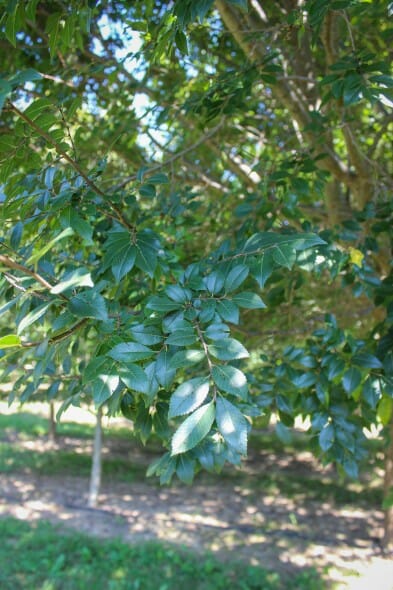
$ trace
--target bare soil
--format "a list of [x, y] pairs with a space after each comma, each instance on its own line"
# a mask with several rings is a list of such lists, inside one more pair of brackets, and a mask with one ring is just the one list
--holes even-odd
[[[199, 477], [191, 488], [177, 484], [170, 487], [160, 488], [155, 481], [143, 480], [132, 483], [103, 480], [98, 508], [87, 508], [88, 481], [86, 477], [41, 476], [25, 471], [0, 476], [0, 515], [11, 515], [27, 520], [44, 519], [102, 538], [117, 537], [131, 544], [147, 540], [164, 540], [199, 552], [210, 550], [224, 560], [240, 559], [290, 576], [307, 567], [313, 567], [337, 584], [335, 588], [350, 588], [354, 590], [369, 590], [373, 585], [380, 590], [393, 590], [393, 560], [382, 554], [379, 541], [382, 535], [383, 515], [381, 511], [349, 506], [337, 506], [333, 499], [325, 502], [311, 501], [306, 494], [295, 499], [286, 496], [283, 492], [272, 494], [261, 492], [241, 483], [240, 479]], [[309, 475], [324, 477], [324, 473], [309, 453], [300, 453], [295, 460], [287, 461], [268, 454], [259, 453], [250, 457], [243, 471], [249, 478], [254, 471], [267, 472], [272, 469], [305, 476], [305, 486]], [[130, 461], [146, 465], [152, 458], [140, 451], [131, 453], [128, 441], [107, 441], [103, 454], [130, 456]], [[89, 441], [61, 437], [56, 444], [57, 448], [82, 452], [89, 452]], [[35, 450], [54, 448], [49, 441], [19, 439], [17, 444]]]

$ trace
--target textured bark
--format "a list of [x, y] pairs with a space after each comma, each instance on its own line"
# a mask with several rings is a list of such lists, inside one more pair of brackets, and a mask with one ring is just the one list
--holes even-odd
[[93, 450], [92, 459], [92, 463], [90, 479], [90, 484], [88, 502], [88, 507], [95, 507], [97, 504], [101, 484], [102, 462], [102, 410], [100, 407], [97, 411]]

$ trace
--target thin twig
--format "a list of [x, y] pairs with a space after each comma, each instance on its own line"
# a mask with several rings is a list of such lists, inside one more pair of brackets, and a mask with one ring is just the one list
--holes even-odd
[[38, 282], [46, 289], [51, 290], [53, 286], [45, 279], [41, 275], [36, 272], [31, 270], [27, 267], [18, 263], [9, 257], [8, 256], [0, 255], [0, 263], [9, 268], [20, 271], [34, 278]]

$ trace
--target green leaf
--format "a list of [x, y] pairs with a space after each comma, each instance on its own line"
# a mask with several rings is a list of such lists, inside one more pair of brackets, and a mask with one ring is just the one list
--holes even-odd
[[188, 417], [180, 426], [176, 431], [171, 442], [171, 449], [172, 455], [183, 453], [195, 447], [200, 441], [204, 439], [209, 432], [215, 419], [215, 409], [213, 401], [199, 408]]
[[390, 423], [390, 421], [393, 411], [393, 399], [390, 397], [384, 396], [380, 401], [378, 405], [377, 411], [377, 415], [383, 425], [386, 426]]
[[143, 369], [139, 366], [133, 363], [129, 363], [120, 365], [118, 371], [121, 381], [125, 384], [128, 389], [144, 394], [148, 395], [150, 392], [149, 384], [147, 376]]
[[165, 292], [168, 297], [174, 301], [178, 303], [186, 303], [192, 299], [192, 291], [179, 285], [171, 285], [165, 288]]
[[93, 287], [94, 284], [91, 278], [91, 275], [85, 268], [81, 267], [69, 272], [65, 273], [62, 278], [60, 282], [55, 285], [50, 291], [53, 294], [59, 294], [71, 289], [78, 287]]
[[134, 361], [143, 360], [151, 357], [155, 353], [151, 349], [146, 346], [142, 344], [131, 342], [123, 342], [118, 344], [114, 347], [106, 354], [110, 357], [117, 361], [128, 363], [133, 363]]
[[10, 348], [15, 347], [20, 347], [22, 344], [20, 339], [18, 335], [12, 334], [8, 334], [8, 335], [1, 337], [0, 338], [0, 349]]
[[239, 397], [246, 401], [248, 390], [247, 381], [246, 377], [242, 371], [229, 365], [215, 365], [212, 370], [212, 376], [215, 383], [220, 390]]
[[283, 244], [282, 245], [278, 245], [274, 248], [273, 253], [273, 258], [276, 263], [281, 266], [291, 269], [296, 260], [296, 253], [292, 245]]
[[39, 261], [47, 252], [51, 251], [54, 245], [58, 242], [67, 237], [69, 237], [74, 234], [73, 230], [70, 227], [65, 229], [39, 249], [34, 250], [33, 254], [30, 257], [27, 262], [27, 264], [33, 264]]
[[68, 306], [69, 311], [75, 316], [83, 318], [90, 318], [104, 321], [108, 321], [108, 315], [105, 298], [94, 290], [88, 290], [80, 293], [70, 299]]
[[223, 323], [213, 323], [208, 326], [205, 331], [205, 336], [212, 340], [221, 340], [225, 338], [229, 337], [230, 331], [229, 327]]
[[241, 307], [249, 309], [261, 309], [266, 308], [266, 306], [260, 297], [260, 296], [255, 293], [249, 292], [243, 292], [234, 296], [232, 300], [233, 302]]
[[135, 263], [137, 252], [135, 245], [133, 243], [129, 232], [122, 230], [110, 233], [105, 244], [106, 252], [103, 261], [103, 267], [106, 268], [111, 267], [112, 272], [117, 282], [120, 282], [123, 277], [132, 269]]
[[197, 335], [195, 331], [192, 327], [187, 328], [181, 328], [174, 331], [167, 337], [166, 342], [168, 344], [185, 347], [186, 346], [194, 343], [197, 339]]
[[162, 184], [169, 184], [169, 179], [167, 175], [163, 173], [157, 173], [149, 177], [148, 182], [155, 185]]
[[251, 271], [252, 276], [256, 279], [260, 288], [263, 289], [266, 282], [273, 272], [274, 268], [274, 262], [272, 254], [269, 250], [263, 254], [252, 266]]
[[142, 324], [136, 324], [130, 327], [130, 332], [132, 336], [138, 343], [143, 344], [148, 346], [157, 344], [162, 343], [163, 337], [156, 327]]
[[167, 390], [171, 387], [176, 374], [176, 370], [171, 366], [172, 353], [170, 353], [166, 350], [162, 350], [158, 355], [156, 360], [155, 367], [155, 376], [159, 383], [163, 388]]
[[224, 299], [217, 302], [217, 311], [218, 313], [224, 321], [227, 321], [233, 324], [239, 324], [239, 307], [232, 301]]
[[205, 359], [205, 355], [203, 351], [196, 349], [190, 349], [186, 350], [182, 350], [176, 353], [170, 360], [169, 364], [171, 368], [177, 369], [182, 368], [186, 368], [198, 363]]
[[360, 385], [361, 379], [361, 374], [359, 370], [354, 367], [350, 367], [344, 374], [342, 378], [342, 384], [345, 390], [348, 395], [352, 394], [355, 389]]
[[249, 273], [249, 269], [245, 264], [240, 264], [233, 267], [229, 272], [225, 279], [224, 285], [224, 289], [227, 293], [231, 292], [235, 290], [244, 282], [247, 277]]
[[209, 382], [208, 378], [195, 378], [184, 382], [175, 390], [171, 397], [168, 417], [171, 418], [192, 412], [204, 402], [209, 392]]
[[382, 362], [375, 356], [369, 353], [365, 352], [359, 352], [352, 357], [352, 363], [363, 368], [378, 369], [384, 368]]
[[105, 402], [114, 392], [117, 388], [119, 383], [119, 377], [116, 365], [113, 361], [103, 356], [99, 356], [92, 359], [85, 368], [83, 375], [83, 382], [89, 384], [92, 389], [94, 402], [99, 405]]
[[67, 207], [63, 212], [61, 216], [61, 223], [66, 224], [74, 230], [75, 234], [82, 237], [86, 244], [91, 245], [95, 244], [92, 239], [93, 228], [90, 224], [77, 213], [73, 207]]
[[323, 428], [320, 432], [319, 437], [319, 445], [323, 452], [327, 451], [333, 446], [335, 438], [335, 430], [333, 424], [329, 424]]
[[247, 454], [247, 435], [249, 427], [247, 420], [238, 408], [224, 398], [218, 396], [216, 403], [216, 419], [218, 428], [225, 440], [227, 444], [237, 452], [243, 455]]
[[25, 329], [38, 320], [46, 313], [53, 302], [47, 302], [35, 308], [22, 318], [18, 325], [17, 330], [17, 335], [21, 334]]
[[193, 480], [195, 472], [195, 460], [183, 454], [178, 457], [178, 460], [176, 466], [176, 473], [179, 478], [182, 482], [187, 484], [191, 484]]
[[11, 44], [16, 48], [16, 35], [18, 31], [18, 18], [17, 8], [10, 14], [9, 14], [6, 20], [5, 31], [5, 35]]
[[249, 353], [240, 342], [235, 339], [231, 338], [227, 338], [222, 341], [218, 341], [213, 344], [208, 345], [208, 349], [210, 354], [216, 358], [223, 361], [230, 360], [240, 359], [249, 357]]
[[153, 296], [150, 297], [146, 306], [150, 310], [159, 312], [168, 313], [175, 310], [181, 309], [182, 305], [169, 299], [168, 297], [164, 296]]
[[135, 263], [137, 267], [141, 270], [145, 272], [152, 278], [157, 265], [157, 252], [154, 244], [154, 240], [147, 234], [143, 232], [140, 232], [137, 237], [136, 244], [135, 243], [136, 251], [136, 256]]
[[206, 277], [205, 277], [203, 281], [205, 285], [207, 290], [212, 294], [217, 294], [223, 289], [224, 285], [224, 275], [219, 271], [213, 271]]

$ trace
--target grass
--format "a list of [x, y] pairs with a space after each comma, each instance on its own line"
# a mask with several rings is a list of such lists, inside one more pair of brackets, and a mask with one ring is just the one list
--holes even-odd
[[[288, 582], [275, 573], [261, 568], [234, 561], [228, 564], [219, 561], [210, 554], [197, 555], [163, 543], [142, 543], [131, 546], [116, 540], [108, 541], [99, 541], [77, 533], [64, 531], [45, 522], [29, 523], [10, 518], [2, 518], [0, 522], [0, 589], [5, 590], [85, 590], [89, 588], [96, 590], [174, 590], [191, 588], [195, 590], [282, 590], [288, 587]], [[304, 570], [290, 580], [290, 590], [324, 590], [324, 583], [313, 570]]]
[[[40, 475], [59, 476], [74, 476], [89, 477], [91, 466], [91, 458], [90, 454], [63, 450], [43, 451], [43, 452], [26, 449], [21, 449], [11, 443], [0, 443], [0, 472], [7, 473], [21, 471], [33, 472]], [[133, 482], [145, 476], [146, 466], [130, 462], [130, 460], [113, 457], [106, 457], [103, 461], [103, 477], [125, 482]]]
[[[20, 412], [13, 414], [0, 415], [0, 431], [16, 431], [25, 438], [39, 437], [48, 435], [48, 428], [49, 422], [46, 418], [27, 412]], [[56, 426], [56, 431], [59, 436], [66, 436], [78, 438], [92, 439], [94, 434], [94, 425], [92, 424], [60, 421]], [[133, 433], [131, 428], [117, 427], [103, 427], [103, 434], [113, 436], [117, 438], [128, 439], [133, 438]]]

